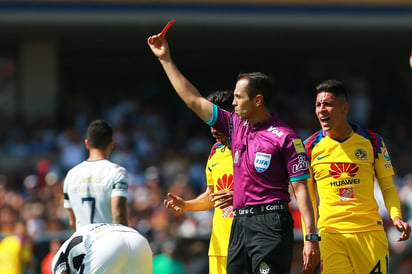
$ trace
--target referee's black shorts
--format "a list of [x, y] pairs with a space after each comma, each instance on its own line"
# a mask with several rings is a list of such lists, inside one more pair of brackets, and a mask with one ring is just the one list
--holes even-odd
[[267, 274], [282, 273], [290, 273], [293, 253], [293, 243], [294, 239], [293, 228], [293, 219], [289, 210], [280, 210], [256, 213], [256, 210], [252, 210], [252, 214], [238, 214], [246, 212], [240, 209], [235, 216], [233, 221], [232, 226], [229, 244], [227, 267], [227, 274], [238, 274], [249, 273], [258, 274], [263, 273]]

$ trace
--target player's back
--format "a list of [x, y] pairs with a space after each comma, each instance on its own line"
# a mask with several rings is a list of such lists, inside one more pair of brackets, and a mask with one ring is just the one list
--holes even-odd
[[76, 228], [86, 224], [95, 223], [112, 223], [111, 200], [111, 196], [122, 196], [127, 197], [128, 176], [126, 170], [122, 167], [107, 160], [100, 160], [96, 161], [85, 161], [79, 164], [69, 171], [64, 182], [64, 204], [65, 208], [72, 208], [76, 219]]

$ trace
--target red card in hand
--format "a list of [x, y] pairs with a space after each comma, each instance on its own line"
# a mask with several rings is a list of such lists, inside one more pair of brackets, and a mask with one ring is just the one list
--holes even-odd
[[165, 26], [160, 34], [160, 37], [164, 36], [168, 30], [174, 22], [176, 20], [172, 20], [168, 22], [166, 26]]

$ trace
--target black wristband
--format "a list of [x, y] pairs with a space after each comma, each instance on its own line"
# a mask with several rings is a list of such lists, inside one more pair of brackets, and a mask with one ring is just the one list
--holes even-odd
[[321, 237], [317, 234], [308, 234], [305, 236], [305, 240], [308, 241], [317, 241], [317, 242], [321, 241]]

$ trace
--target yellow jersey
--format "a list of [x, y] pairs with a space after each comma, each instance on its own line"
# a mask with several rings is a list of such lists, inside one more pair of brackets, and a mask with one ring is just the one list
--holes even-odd
[[[216, 143], [212, 148], [206, 167], [207, 186], [213, 186], [215, 193], [221, 190], [233, 190], [233, 163], [232, 154], [230, 148], [220, 143]], [[218, 208], [214, 208], [213, 222], [212, 227], [211, 237], [208, 256], [227, 256], [228, 252], [228, 246], [232, 222], [233, 220], [233, 207], [230, 206], [223, 209]]]
[[6, 235], [0, 242], [0, 273], [15, 274], [20, 274], [24, 272], [24, 264], [30, 260], [32, 254], [23, 244], [21, 239], [15, 235]]
[[[382, 218], [378, 212], [378, 205], [374, 196], [374, 178], [380, 179], [393, 176], [394, 172], [388, 152], [381, 136], [369, 130], [352, 125], [354, 131], [348, 138], [342, 141], [338, 141], [328, 137], [322, 129], [305, 140], [305, 149], [310, 161], [311, 178], [308, 182], [308, 189], [316, 185], [319, 197], [318, 216], [317, 226], [319, 230], [331, 233], [344, 233], [359, 232], [384, 229]], [[393, 194], [396, 190], [392, 180], [390, 180], [390, 185], [381, 185], [385, 190], [382, 194], [388, 193], [385, 201], [386, 205], [394, 205], [394, 208], [390, 208], [391, 216], [400, 214], [400, 204], [398, 196]], [[310, 191], [312, 201], [316, 200], [313, 191]]]

